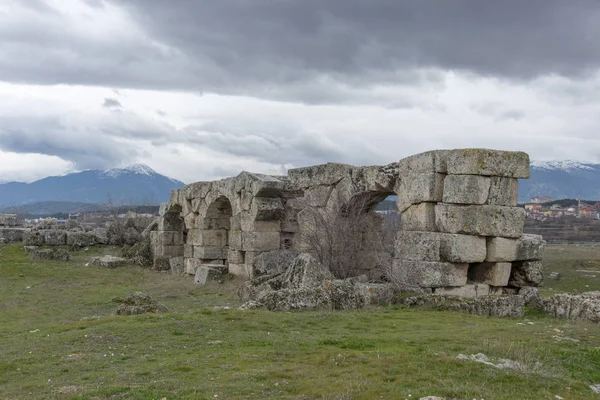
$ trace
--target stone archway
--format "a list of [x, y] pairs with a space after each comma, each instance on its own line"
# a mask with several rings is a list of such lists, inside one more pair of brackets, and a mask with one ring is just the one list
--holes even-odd
[[208, 207], [205, 215], [200, 224], [195, 232], [196, 238], [194, 238], [194, 258], [200, 260], [200, 264], [220, 264], [228, 266], [229, 262], [228, 256], [231, 225], [231, 219], [233, 215], [232, 204], [226, 196], [220, 196], [213, 201]]

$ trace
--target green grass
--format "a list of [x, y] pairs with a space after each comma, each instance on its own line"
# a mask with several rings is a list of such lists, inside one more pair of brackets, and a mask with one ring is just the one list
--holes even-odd
[[[449, 312], [385, 307], [349, 312], [278, 313], [236, 310], [239, 302], [233, 295], [236, 281], [202, 287], [194, 286], [190, 279], [128, 266], [112, 270], [83, 267], [91, 253], [78, 253], [69, 263], [31, 262], [17, 245], [0, 247], [0, 399], [230, 399], [234, 398], [313, 399], [413, 399], [428, 395], [462, 399], [555, 399], [556, 394], [566, 399], [600, 398], [587, 387], [600, 382], [600, 326], [556, 320], [531, 313], [526, 320], [488, 318]], [[172, 310], [166, 314], [131, 316], [114, 316], [116, 305], [111, 299], [136, 290], [147, 292]], [[524, 371], [498, 370], [484, 365], [455, 359], [457, 355], [480, 352], [490, 357], [516, 360], [524, 365]], [[573, 338], [580, 342], [558, 342], [554, 336]], [[116, 251], [106, 247], [97, 251]]]
[[[546, 247], [544, 258], [544, 269], [545, 279], [543, 285], [542, 293], [546, 295], [550, 295], [554, 293], [579, 293], [589, 291], [600, 290], [600, 246], [562, 245], [551, 245]], [[549, 278], [552, 272], [559, 273], [559, 278]]]

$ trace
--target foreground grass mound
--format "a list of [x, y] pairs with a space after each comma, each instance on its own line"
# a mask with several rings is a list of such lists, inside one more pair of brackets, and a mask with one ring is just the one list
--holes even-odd
[[[73, 253], [70, 262], [31, 261], [17, 245], [0, 247], [0, 398], [15, 399], [229, 399], [233, 398], [314, 399], [413, 399], [429, 395], [461, 399], [556, 399], [600, 399], [588, 386], [600, 383], [600, 326], [556, 320], [531, 313], [522, 319], [500, 319], [440, 311], [386, 307], [350, 312], [279, 313], [237, 310], [240, 303], [233, 295], [236, 282], [195, 287], [191, 279], [129, 266], [110, 269], [83, 266], [93, 254], [87, 252]], [[118, 316], [112, 299], [140, 291], [147, 294], [170, 310], [166, 313]], [[519, 369], [500, 369], [456, 356], [482, 353], [493, 362], [504, 358], [518, 363]], [[109, 247], [94, 252], [112, 252]]]

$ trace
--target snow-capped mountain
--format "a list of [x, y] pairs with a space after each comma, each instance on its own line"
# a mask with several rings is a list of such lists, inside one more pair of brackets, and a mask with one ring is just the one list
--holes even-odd
[[116, 204], [133, 204], [154, 205], [168, 200], [171, 190], [183, 186], [182, 182], [157, 173], [147, 165], [141, 164], [134, 164], [127, 167], [110, 169], [105, 171], [99, 170], [90, 170], [59, 176], [48, 177], [31, 183], [13, 182], [0, 184], [0, 207], [13, 206], [48, 201], [64, 201], [102, 204], [109, 202]]
[[589, 163], [569, 160], [563, 161], [533, 161], [531, 164], [531, 177], [527, 180], [520, 180], [519, 185], [519, 202], [525, 202], [536, 196], [548, 196], [554, 199], [577, 198], [584, 200], [600, 200], [600, 164]]

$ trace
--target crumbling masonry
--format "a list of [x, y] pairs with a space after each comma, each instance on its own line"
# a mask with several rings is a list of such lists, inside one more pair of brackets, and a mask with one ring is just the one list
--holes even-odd
[[395, 246], [393, 270], [408, 286], [431, 288], [433, 292], [473, 297], [490, 294], [516, 293], [521, 286], [538, 286], [542, 279], [541, 254], [544, 243], [540, 236], [523, 235], [525, 211], [517, 206], [518, 190], [517, 179], [529, 179], [529, 156], [522, 152], [511, 152], [480, 149], [460, 149], [431, 151], [406, 158], [390, 165], [361, 167], [333, 163], [289, 170], [288, 176], [271, 176], [243, 172], [237, 176], [212, 182], [195, 182], [172, 192], [170, 200], [161, 205], [158, 231], [151, 232], [156, 266], [180, 266], [187, 274], [194, 274], [199, 265], [223, 265], [232, 274], [253, 277], [252, 262], [259, 253], [288, 248], [302, 249], [298, 233], [302, 226], [302, 207], [308, 205], [324, 212], [337, 212], [359, 200], [374, 205], [390, 195], [398, 195], [398, 211], [402, 214], [403, 225]]

